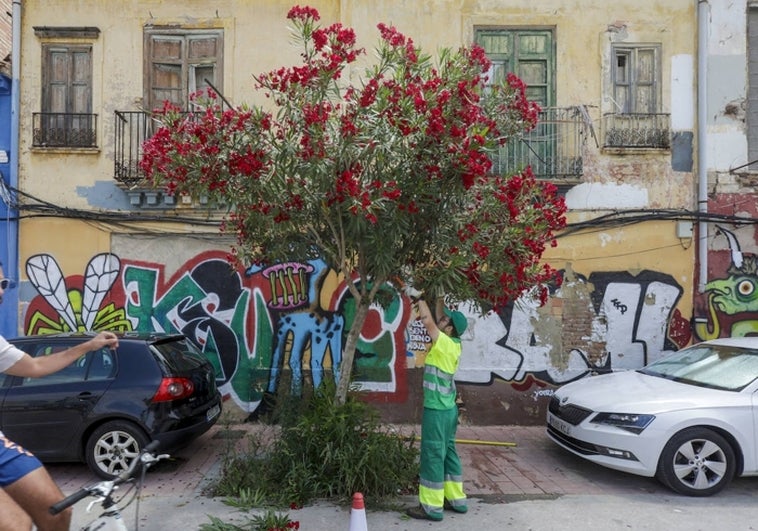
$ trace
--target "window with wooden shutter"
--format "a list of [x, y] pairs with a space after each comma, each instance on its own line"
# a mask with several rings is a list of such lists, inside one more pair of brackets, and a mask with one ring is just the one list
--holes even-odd
[[613, 52], [614, 65], [612, 70], [614, 101], [618, 113], [631, 113], [652, 114], [660, 111], [659, 107], [660, 73], [660, 46], [644, 46], [615, 46]]
[[42, 26], [34, 28], [35, 36], [41, 41], [41, 73], [40, 112], [32, 113], [33, 147], [71, 148], [97, 148], [97, 114], [93, 113], [93, 48], [95, 41], [99, 38], [100, 30], [96, 27], [61, 27]]
[[661, 60], [661, 46], [657, 44], [634, 44], [625, 43], [613, 45], [611, 51], [610, 86], [610, 95], [613, 111], [604, 115], [605, 147], [637, 147], [668, 148], [670, 144], [669, 115], [661, 112], [661, 87], [662, 83]]
[[96, 147], [96, 116], [92, 112], [92, 46], [57, 44], [43, 44], [41, 112], [34, 115], [34, 134], [33, 145], [37, 147]]
[[186, 30], [151, 28], [145, 31], [145, 45], [146, 59], [145, 96], [147, 111], [161, 108], [165, 102], [169, 102], [186, 111], [190, 95], [199, 91], [203, 91], [211, 85], [221, 92], [222, 85], [223, 32], [219, 30]]
[[476, 41], [485, 51], [492, 64], [488, 77], [488, 83], [503, 83], [508, 73], [513, 72], [527, 84], [527, 96], [530, 100], [535, 101], [542, 107], [554, 106], [554, 83], [555, 69], [553, 35], [552, 30], [522, 29], [507, 30], [493, 29], [481, 29], [476, 32]]

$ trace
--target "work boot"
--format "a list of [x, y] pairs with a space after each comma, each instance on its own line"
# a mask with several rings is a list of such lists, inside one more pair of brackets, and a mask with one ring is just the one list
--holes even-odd
[[412, 518], [421, 520], [440, 521], [442, 520], [442, 515], [438, 518], [433, 516], [428, 513], [419, 505], [406, 509], [406, 514]]
[[444, 510], [449, 510], [461, 514], [467, 513], [468, 509], [466, 505], [454, 505], [450, 502], [448, 500], [444, 500]]

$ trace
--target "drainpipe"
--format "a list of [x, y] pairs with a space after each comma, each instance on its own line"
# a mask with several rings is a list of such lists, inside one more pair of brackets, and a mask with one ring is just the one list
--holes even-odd
[[[3, 257], [3, 271], [6, 276], [17, 281], [17, 288], [6, 291], [3, 298], [5, 309], [0, 312], [0, 333], [6, 337], [14, 337], [19, 335], [19, 294], [18, 283], [20, 270], [18, 254], [19, 246], [19, 231], [18, 210], [14, 207], [16, 194], [12, 192], [8, 195], [12, 199], [7, 206], [7, 228], [3, 237], [7, 239], [5, 250], [8, 255]], [[12, 31], [11, 66], [11, 97], [10, 152], [8, 156], [9, 167], [8, 184], [14, 191], [18, 186], [18, 163], [19, 109], [20, 95], [19, 86], [20, 56], [21, 0], [13, 0], [11, 17]]]
[[697, 293], [704, 293], [708, 275], [708, 226], [704, 219], [708, 209], [708, 178], [706, 154], [707, 120], [707, 53], [709, 4], [707, 0], [698, 0], [698, 40], [697, 89], [697, 146], [698, 190], [698, 209], [701, 217], [698, 226], [698, 259], [699, 267]]

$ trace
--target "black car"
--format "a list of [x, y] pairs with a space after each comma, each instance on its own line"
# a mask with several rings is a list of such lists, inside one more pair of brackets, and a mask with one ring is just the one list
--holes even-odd
[[[216, 385], [214, 368], [184, 336], [152, 333], [120, 333], [118, 349], [103, 348], [89, 353], [62, 370], [42, 378], [26, 378], [0, 374], [0, 430], [11, 440], [25, 447], [46, 462], [64, 462], [83, 461], [100, 477], [110, 479], [126, 469], [143, 447], [153, 440], [160, 441], [159, 451], [170, 452], [185, 445], [206, 431], [218, 421], [223, 401]], [[63, 350], [91, 338], [92, 334], [78, 333], [20, 337], [8, 341], [31, 356], [41, 356]]]

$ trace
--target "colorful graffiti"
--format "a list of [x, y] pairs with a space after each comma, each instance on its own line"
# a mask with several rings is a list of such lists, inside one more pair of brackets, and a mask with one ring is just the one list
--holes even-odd
[[496, 377], [526, 389], [535, 381], [558, 385], [583, 377], [590, 373], [639, 367], [687, 344], [690, 338], [682, 329], [688, 329], [687, 322], [675, 308], [683, 289], [668, 275], [646, 271], [634, 276], [626, 272], [593, 273], [587, 278], [566, 270], [561, 288], [553, 290], [547, 304], [541, 308], [536, 299], [526, 295], [499, 314], [491, 313], [479, 317], [471, 308], [463, 308], [470, 321], [475, 320], [477, 326], [470, 327], [465, 338], [467, 355], [462, 358], [457, 380], [472, 383], [489, 383]]
[[[709, 281], [705, 286], [705, 309], [703, 313], [698, 312], [695, 321], [695, 333], [699, 339], [706, 340], [721, 337], [737, 337], [758, 335], [758, 319], [755, 314], [758, 310], [758, 256], [743, 253], [737, 238], [732, 232], [717, 225], [718, 233], [726, 237], [729, 247], [729, 263], [725, 270], [727, 276]], [[712, 253], [715, 262], [721, 253]]]
[[34, 255], [27, 261], [26, 270], [29, 281], [39, 294], [39, 298], [31, 304], [27, 313], [30, 317], [25, 328], [27, 334], [36, 333], [40, 334], [68, 331], [131, 330], [130, 325], [122, 308], [118, 308], [113, 304], [103, 304], [119, 274], [120, 262], [118, 258], [109, 254], [101, 254], [92, 258], [87, 266], [83, 277], [73, 277], [66, 279], [54, 258], [48, 255]]
[[[111, 254], [96, 255], [90, 262], [84, 275], [64, 276], [55, 258], [49, 255], [36, 255], [27, 262], [27, 275], [38, 294], [29, 303], [25, 319], [26, 334], [105, 329], [155, 331], [184, 334], [197, 344], [215, 367], [220, 388], [245, 411], [252, 412], [258, 407], [265, 393], [276, 393], [283, 367], [288, 366], [293, 392], [300, 392], [305, 376], [302, 369], [307, 366], [312, 385], [319, 385], [326, 375], [339, 374], [343, 334], [352, 321], [352, 304], [346, 285], [331, 278], [331, 288], [324, 285], [330, 273], [323, 262], [315, 260], [306, 264], [288, 263], [265, 269], [251, 268], [245, 271], [231, 270], [224, 252], [208, 252], [199, 255], [176, 271], [171, 278], [165, 278], [163, 265], [121, 259]], [[404, 333], [401, 325], [407, 323], [407, 311], [397, 294], [386, 307], [372, 307], [359, 342], [355, 373], [359, 385], [368, 392], [390, 393], [401, 398], [405, 396], [404, 377], [396, 374], [403, 366]]]
[[[344, 338], [356, 312], [346, 284], [322, 260], [283, 263], [267, 268], [232, 269], [222, 251], [209, 251], [196, 255], [168, 276], [164, 265], [103, 254], [92, 257], [83, 274], [65, 275], [52, 255], [35, 255], [26, 262], [27, 277], [36, 294], [28, 303], [24, 320], [26, 334], [109, 329], [182, 333], [191, 339], [214, 365], [221, 390], [246, 412], [256, 411], [267, 392], [301, 393], [306, 385], [317, 386], [326, 378], [339, 377]], [[596, 272], [586, 277], [566, 269], [561, 287], [553, 290], [545, 307], [527, 295], [501, 312], [481, 314], [465, 304], [461, 309], [469, 320], [458, 379], [461, 383], [490, 384], [497, 378], [524, 392], [536, 383], [559, 385], [595, 372], [638, 367], [690, 342], [689, 323], [676, 308], [683, 289], [668, 275], [647, 270], [635, 275], [625, 272]], [[408, 396], [407, 371], [419, 365], [430, 341], [423, 328], [412, 319], [410, 304], [388, 285], [381, 304], [373, 305], [360, 337], [353, 370], [354, 382], [371, 400], [404, 402]]]

